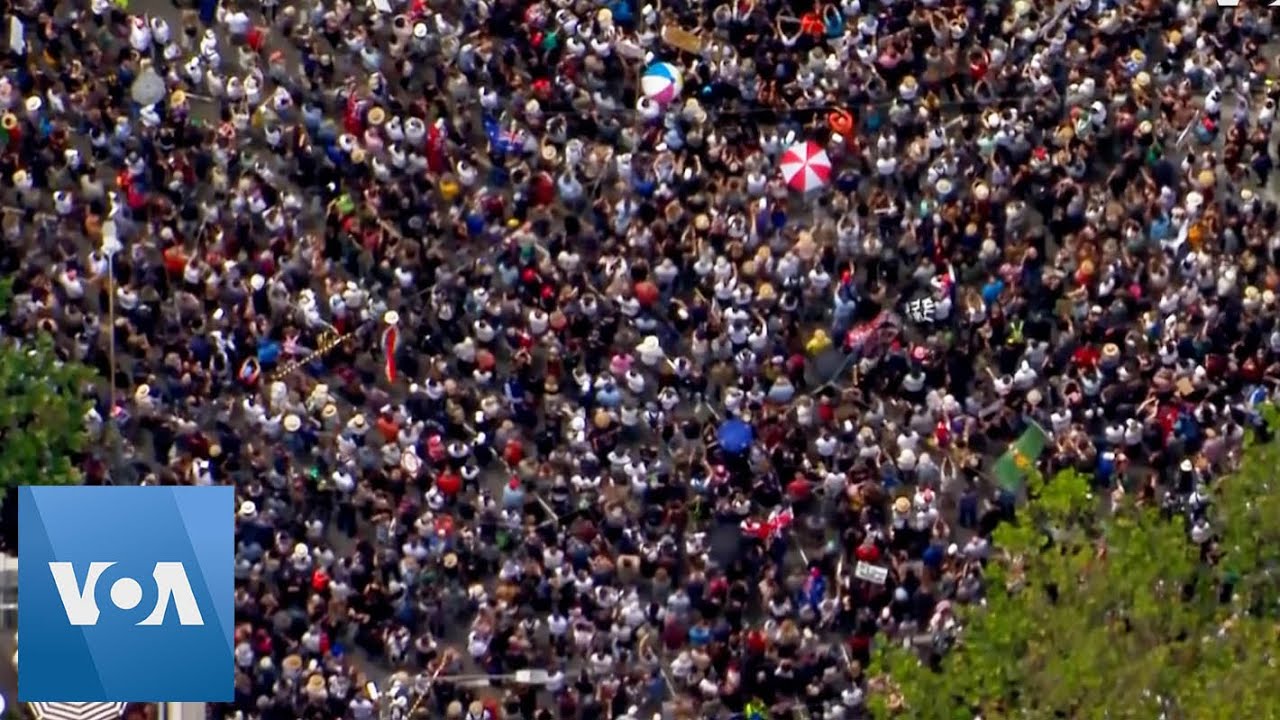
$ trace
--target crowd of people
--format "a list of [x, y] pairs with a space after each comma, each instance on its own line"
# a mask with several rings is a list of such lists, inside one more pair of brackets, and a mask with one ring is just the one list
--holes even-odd
[[[80, 464], [89, 483], [234, 484], [237, 491], [236, 699], [215, 712], [239, 720], [401, 717], [498, 718], [865, 717], [874, 642], [907, 642], [936, 655], [954, 639], [957, 605], [981, 601], [991, 528], [1015, 511], [1016, 493], [990, 483], [989, 463], [1034, 422], [1049, 435], [1045, 470], [1074, 465], [1105, 489], [1179, 504], [1232, 461], [1258, 402], [1273, 396], [1280, 374], [1280, 235], [1271, 177], [1280, 56], [1269, 45], [1275, 17], [1258, 3], [988, 0], [727, 1], [417, 0], [202, 0], [195, 6], [5, 0], [10, 45], [1, 76], [4, 273], [15, 281], [3, 331], [13, 338], [50, 334], [60, 354], [101, 371], [88, 426], [98, 439]], [[781, 166], [797, 147], [826, 159], [794, 176]]]

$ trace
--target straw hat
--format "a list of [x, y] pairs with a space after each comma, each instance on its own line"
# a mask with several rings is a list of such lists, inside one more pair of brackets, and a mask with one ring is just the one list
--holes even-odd
[[910, 511], [911, 505], [910, 500], [905, 497], [899, 497], [894, 502], [893, 507], [895, 511], [901, 514], [904, 514]]
[[899, 86], [899, 93], [904, 97], [913, 97], [918, 93], [919, 87], [918, 81], [912, 76], [908, 74], [901, 82]]
[[326, 419], [330, 419], [337, 415], [337, 407], [333, 404], [328, 404], [322, 409], [321, 414], [322, 418]]
[[559, 153], [557, 147], [548, 140], [542, 143], [540, 150], [540, 157], [545, 163], [552, 164], [557, 161]]
[[1137, 133], [1144, 136], [1152, 134], [1154, 127], [1150, 120], [1144, 120], [1137, 126]]
[[137, 401], [141, 401], [145, 399], [148, 399], [151, 393], [151, 389], [149, 385], [145, 383], [143, 383], [136, 388], [134, 396]]
[[641, 342], [637, 344], [636, 351], [641, 354], [656, 353], [662, 352], [661, 344], [658, 338], [652, 334], [644, 338]]
[[325, 691], [326, 687], [326, 681], [323, 675], [319, 673], [315, 673], [309, 677], [306, 688], [309, 693], [319, 693]]
[[456, 553], [450, 552], [445, 555], [442, 561], [443, 567], [450, 570], [455, 568], [458, 566], [459, 560]]
[[1114, 359], [1119, 357], [1120, 353], [1119, 347], [1114, 343], [1106, 343], [1103, 347], [1101, 353], [1103, 357], [1110, 359]]
[[242, 502], [237, 513], [240, 518], [245, 519], [251, 519], [257, 516], [257, 512], [256, 502], [247, 499], [246, 501]]
[[400, 320], [399, 313], [393, 310], [388, 310], [383, 317], [384, 322], [388, 325], [397, 325]]
[[411, 475], [417, 475], [421, 468], [422, 464], [422, 460], [413, 452], [409, 450], [402, 451], [400, 463], [401, 468]]
[[387, 118], [387, 115], [385, 110], [379, 106], [374, 106], [369, 112], [367, 118], [368, 124], [372, 126], [379, 126], [384, 123]]
[[25, 108], [28, 113], [36, 113], [43, 107], [43, 100], [38, 96], [32, 96], [27, 98], [24, 104]]
[[348, 424], [353, 428], [362, 429], [366, 427], [367, 423], [365, 416], [361, 413], [359, 413], [352, 417]]
[[285, 672], [290, 674], [299, 672], [302, 667], [302, 658], [298, 655], [294, 654], [286, 657], [282, 662], [282, 667]]
[[1038, 406], [1043, 400], [1043, 395], [1039, 389], [1034, 388], [1029, 391], [1026, 398], [1029, 405], [1034, 406]]
[[301, 420], [296, 414], [290, 413], [283, 419], [283, 428], [290, 433], [296, 433], [301, 427]]
[[184, 90], [178, 89], [171, 94], [169, 100], [170, 107], [179, 107], [185, 104], [187, 100], [187, 96]]
[[974, 184], [973, 191], [975, 198], [980, 201], [985, 201], [989, 199], [991, 194], [991, 191], [989, 187], [986, 183], [980, 181]]
[[1216, 176], [1212, 170], [1207, 168], [1197, 173], [1197, 182], [1201, 187], [1206, 189], [1212, 187], [1216, 181]]

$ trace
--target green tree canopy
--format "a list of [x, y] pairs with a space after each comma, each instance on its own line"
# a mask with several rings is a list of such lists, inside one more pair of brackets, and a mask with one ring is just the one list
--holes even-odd
[[[964, 627], [954, 648], [931, 670], [915, 653], [896, 646], [881, 648], [872, 673], [888, 677], [902, 704], [897, 714], [917, 720], [1090, 719], [1195, 720], [1280, 717], [1280, 696], [1271, 689], [1280, 684], [1280, 574], [1280, 495], [1272, 487], [1280, 461], [1280, 444], [1252, 442], [1237, 471], [1215, 482], [1209, 518], [1219, 540], [1204, 552], [1189, 540], [1185, 521], [1123, 498], [1113, 511], [1101, 512], [1084, 476], [1064, 471], [1049, 482], [1034, 476], [1028, 479], [1029, 501], [1016, 523], [1001, 526], [992, 538], [998, 554], [988, 565], [986, 606], [964, 609]], [[874, 697], [879, 717], [891, 716], [888, 691]], [[1275, 428], [1276, 411], [1267, 407], [1268, 421]]]
[[[72, 484], [80, 482], [80, 476], [72, 460], [74, 455], [84, 449], [88, 440], [84, 417], [90, 406], [83, 390], [94, 375], [90, 369], [78, 363], [60, 361], [48, 335], [41, 334], [35, 337], [19, 338], [0, 336], [0, 502], [6, 490], [21, 485], [43, 485]], [[9, 283], [0, 282], [0, 308], [8, 309], [11, 296]]]

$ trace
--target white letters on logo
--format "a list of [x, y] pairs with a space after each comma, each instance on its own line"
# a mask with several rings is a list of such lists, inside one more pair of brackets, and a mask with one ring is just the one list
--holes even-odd
[[114, 564], [110, 562], [91, 562], [83, 591], [79, 589], [71, 562], [50, 562], [49, 566], [61, 600], [71, 625], [96, 625], [99, 613], [94, 597], [95, 586], [102, 573]]
[[[152, 574], [158, 593], [155, 608], [137, 626], [162, 626], [170, 601], [175, 606], [180, 625], [203, 626], [204, 622], [182, 562], [157, 562]], [[78, 582], [71, 562], [50, 562], [49, 567], [70, 625], [78, 626], [96, 626], [100, 613], [95, 600], [96, 586], [103, 573], [115, 562], [91, 562], [82, 588]], [[118, 607], [127, 610], [137, 606], [142, 597], [141, 587], [135, 579], [124, 577], [115, 581], [110, 590], [111, 601]]]

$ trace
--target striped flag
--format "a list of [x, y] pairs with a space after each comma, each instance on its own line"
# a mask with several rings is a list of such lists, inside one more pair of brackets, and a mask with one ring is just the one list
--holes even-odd
[[859, 350], [871, 340], [881, 328], [892, 320], [891, 314], [886, 311], [882, 311], [873, 318], [855, 327], [848, 332], [845, 339], [845, 347], [850, 350]]
[[398, 345], [398, 329], [393, 325], [386, 328], [382, 336], [382, 344], [384, 352], [384, 363], [385, 375], [389, 383], [394, 383], [396, 376], [396, 368], [395, 355]]

